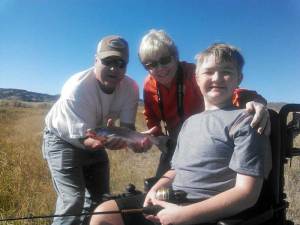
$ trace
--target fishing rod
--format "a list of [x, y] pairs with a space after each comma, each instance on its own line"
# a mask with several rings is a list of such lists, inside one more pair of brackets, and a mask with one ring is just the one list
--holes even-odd
[[75, 217], [90, 215], [94, 215], [113, 214], [127, 214], [142, 213], [150, 215], [156, 215], [159, 211], [163, 209], [164, 208], [158, 205], [153, 205], [151, 206], [144, 207], [142, 208], [130, 209], [126, 209], [111, 211], [93, 212], [89, 213], [73, 214], [48, 215], [40, 216], [30, 216], [11, 218], [6, 218], [0, 219], [0, 222], [12, 221], [21, 220], [27, 220], [42, 219], [58, 217], [64, 217], [77, 216]]
[[[150, 215], [156, 215], [159, 211], [163, 209], [164, 208], [158, 205], [152, 205], [145, 207], [141, 208], [129, 209], [124, 209], [112, 211], [93, 212], [76, 214], [62, 214], [38, 216], [33, 216], [33, 215], [21, 217], [9, 218], [4, 218], [0, 219], [0, 223], [6, 221], [28, 220], [40, 219], [44, 219], [58, 217], [69, 217], [73, 216], [78, 217], [82, 216], [108, 214], [127, 214], [142, 213]], [[185, 200], [187, 195], [186, 192], [179, 190], [173, 190], [170, 188], [162, 188], [156, 191], [156, 199], [164, 201], [168, 201], [174, 203], [179, 203]], [[129, 188], [133, 189], [128, 192], [132, 193], [135, 192], [135, 187], [131, 185]]]

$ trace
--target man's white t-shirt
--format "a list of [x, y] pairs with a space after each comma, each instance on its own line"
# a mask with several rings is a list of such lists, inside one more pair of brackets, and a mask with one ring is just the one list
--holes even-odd
[[84, 148], [78, 139], [85, 137], [85, 133], [87, 129], [92, 129], [106, 124], [109, 118], [115, 119], [119, 118], [122, 123], [134, 124], [139, 98], [139, 92], [137, 83], [127, 76], [125, 76], [112, 94], [107, 94], [102, 91], [99, 85], [99, 81], [96, 79], [93, 68], [78, 73], [69, 78], [69, 79], [63, 86], [60, 98], [58, 100], [53, 106], [47, 115], [45, 121], [47, 129], [63, 139], [64, 140], [80, 148]]

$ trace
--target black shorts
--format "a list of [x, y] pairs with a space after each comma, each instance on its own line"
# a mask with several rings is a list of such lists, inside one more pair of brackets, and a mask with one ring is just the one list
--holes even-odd
[[[142, 208], [143, 206], [144, 200], [146, 196], [146, 194], [138, 194], [140, 195], [135, 195], [133, 196], [116, 199], [115, 200], [120, 210], [127, 209], [133, 209]], [[122, 213], [122, 217], [125, 225], [154, 225], [156, 224], [146, 219], [142, 213]]]
[[[146, 194], [138, 194], [140, 195], [135, 195], [131, 197], [126, 197], [120, 198], [115, 200], [120, 210], [125, 209], [133, 209], [142, 208]], [[152, 221], [146, 219], [142, 213], [123, 213], [122, 216], [125, 225], [157, 225], [157, 224], [152, 222]], [[216, 223], [214, 222], [212, 223], [202, 223], [197, 225], [215, 225]], [[190, 201], [189, 203], [199, 202], [195, 200], [196, 201]]]

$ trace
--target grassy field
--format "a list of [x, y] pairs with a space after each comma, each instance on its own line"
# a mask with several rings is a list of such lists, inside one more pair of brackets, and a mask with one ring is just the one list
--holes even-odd
[[[27, 215], [45, 215], [53, 213], [55, 201], [55, 195], [46, 163], [42, 158], [41, 151], [41, 142], [44, 116], [49, 109], [49, 105], [45, 104], [37, 104], [0, 102], [0, 218], [9, 217], [15, 217]], [[139, 154], [135, 154], [130, 150], [114, 151], [110, 151], [109, 155], [111, 162], [111, 188], [112, 192], [117, 193], [123, 192], [125, 187], [128, 183], [132, 183], [136, 185], [139, 190], [143, 190], [143, 179], [147, 177], [153, 176], [158, 160], [159, 154], [158, 150], [153, 148], [146, 153]], [[300, 224], [300, 182], [299, 178], [300, 166], [300, 162], [298, 158], [292, 160], [292, 167], [286, 166], [286, 190], [290, 204], [290, 208], [288, 211], [288, 217], [294, 220], [296, 224]], [[29, 221], [0, 223], [8, 225], [25, 224], [49, 224], [48, 220], [40, 220], [38, 221]], [[141, 131], [146, 129], [142, 114], [142, 110], [140, 108], [137, 117], [137, 129]], [[300, 137], [295, 144], [300, 146]]]

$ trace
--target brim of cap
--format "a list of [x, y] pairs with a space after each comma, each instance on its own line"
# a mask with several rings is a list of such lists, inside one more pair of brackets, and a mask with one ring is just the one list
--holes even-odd
[[100, 58], [101, 59], [106, 58], [112, 56], [116, 56], [121, 57], [124, 61], [128, 62], [128, 57], [121, 53], [122, 52], [116, 51], [103, 51], [105, 52], [98, 53], [98, 55]]

